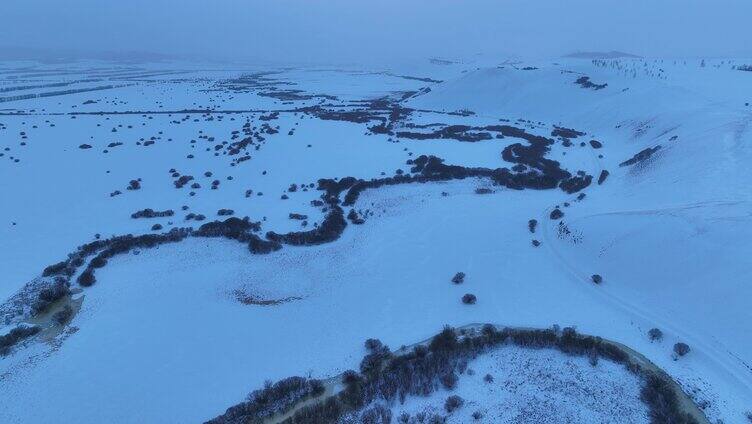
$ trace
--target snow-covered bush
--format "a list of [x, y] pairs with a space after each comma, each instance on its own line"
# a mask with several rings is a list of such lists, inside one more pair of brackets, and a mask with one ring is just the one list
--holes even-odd
[[675, 354], [679, 356], [679, 357], [684, 356], [690, 352], [690, 347], [685, 343], [681, 342], [674, 344], [673, 350]]
[[648, 335], [651, 342], [654, 341], [661, 341], [663, 337], [663, 334], [661, 330], [657, 328], [653, 328], [648, 331]]
[[449, 413], [451, 413], [457, 409], [459, 409], [464, 403], [464, 399], [457, 395], [450, 395], [446, 400], [444, 406], [445, 410]]
[[70, 293], [69, 288], [69, 283], [67, 279], [60, 277], [56, 277], [53, 283], [39, 291], [37, 301], [32, 306], [32, 314], [37, 315], [46, 311], [51, 304], [66, 296]]

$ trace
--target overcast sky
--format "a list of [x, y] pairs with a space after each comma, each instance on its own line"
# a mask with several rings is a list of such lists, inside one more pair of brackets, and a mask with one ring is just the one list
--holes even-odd
[[483, 53], [495, 55], [556, 56], [576, 50], [589, 51], [621, 50], [647, 56], [752, 56], [752, 0], [496, 0], [330, 0], [324, 1], [298, 0], [0, 0], [0, 46], [95, 51], [126, 50], [254, 61], [298, 62], [307, 61], [366, 62], [429, 56], [454, 57]]

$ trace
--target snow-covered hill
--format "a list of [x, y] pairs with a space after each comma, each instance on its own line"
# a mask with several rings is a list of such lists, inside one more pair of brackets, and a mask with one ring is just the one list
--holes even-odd
[[[425, 339], [443, 326], [488, 322], [525, 327], [568, 326], [630, 346], [670, 374], [704, 411], [710, 421], [741, 422], [752, 405], [752, 326], [750, 275], [752, 271], [751, 106], [752, 73], [733, 69], [744, 61], [651, 59], [582, 60], [560, 59], [551, 61], [431, 64], [382, 70], [342, 69], [218, 69], [176, 63], [127, 68], [98, 62], [67, 67], [6, 63], [0, 76], [0, 240], [3, 244], [0, 317], [0, 336], [20, 325], [40, 325], [44, 331], [19, 343], [0, 359], [0, 422], [197, 422], [215, 417], [264, 382], [293, 375], [330, 376], [358, 367], [366, 337], [376, 337], [394, 347]], [[186, 227], [179, 239], [132, 246], [91, 261], [118, 243], [112, 236], [155, 234]], [[58, 275], [74, 290], [43, 311], [31, 309], [42, 287]], [[202, 224], [249, 216], [242, 229], [208, 236]], [[530, 357], [548, 373], [561, 373], [568, 365], [545, 352]], [[54, 321], [52, 313], [78, 301], [71, 318]], [[483, 356], [482, 368], [524, 359]], [[677, 341], [689, 344], [691, 352], [676, 361], [671, 349]], [[145, 208], [166, 212], [160, 218], [131, 218]], [[42, 277], [43, 270], [71, 255], [63, 270]], [[249, 243], [275, 245], [268, 254], [252, 254]], [[599, 369], [587, 378], [621, 379], [608, 369]], [[404, 407], [414, 412], [431, 402], [416, 399]], [[95, 284], [78, 284], [88, 269], [96, 276]], [[662, 329], [663, 341], [650, 341], [649, 329]], [[449, 281], [458, 271], [467, 274], [462, 285]], [[477, 296], [475, 305], [460, 301], [467, 292]]]

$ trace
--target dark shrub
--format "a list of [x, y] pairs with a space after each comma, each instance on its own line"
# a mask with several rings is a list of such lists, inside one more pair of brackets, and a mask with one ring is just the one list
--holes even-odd
[[41, 290], [38, 295], [38, 299], [32, 307], [32, 312], [34, 316], [47, 310], [51, 304], [66, 296], [70, 293], [68, 281], [62, 278], [58, 278], [52, 285]]
[[370, 338], [366, 340], [364, 344], [366, 349], [370, 352], [374, 352], [382, 350], [384, 347], [383, 343], [380, 340], [376, 339]]
[[434, 336], [429, 345], [430, 351], [435, 352], [447, 352], [455, 350], [458, 345], [457, 335], [453, 327], [446, 326], [438, 335]]
[[655, 374], [651, 373], [646, 378], [646, 382], [641, 391], [640, 397], [642, 401], [648, 405], [651, 423], [700, 424], [690, 415], [683, 412], [676, 395], [667, 377], [663, 378]]
[[189, 175], [183, 175], [173, 182], [175, 187], [179, 189], [194, 179], [194, 177]]
[[266, 233], [266, 237], [270, 240], [280, 243], [295, 245], [310, 245], [321, 244], [331, 242], [336, 240], [340, 237], [347, 225], [343, 210], [335, 204], [319, 226], [313, 230], [301, 232], [291, 232], [284, 234], [280, 234], [270, 231]]
[[532, 244], [535, 248], [536, 247], [540, 246], [541, 242], [535, 239], [533, 241], [532, 239]]
[[590, 365], [594, 367], [597, 366], [598, 362], [598, 358], [599, 358], [597, 350], [595, 348], [591, 348], [588, 352], [587, 357], [588, 355], [588, 361]]
[[282, 245], [279, 243], [274, 241], [264, 240], [255, 235], [250, 235], [249, 245], [249, 249], [252, 253], [257, 254], [267, 254], [281, 249]]
[[383, 363], [391, 357], [391, 353], [388, 347], [384, 345], [382, 345], [380, 341], [373, 339], [369, 339], [366, 343], [367, 347], [370, 341], [374, 349], [369, 349], [370, 353], [364, 356], [360, 364], [360, 371], [364, 376], [372, 377], [378, 374], [381, 370]]
[[78, 284], [84, 287], [88, 287], [93, 285], [96, 281], [92, 268], [88, 268], [82, 272], [77, 279]]
[[483, 416], [483, 415], [480, 411], [476, 411], [471, 415], [474, 420], [480, 420]]
[[661, 341], [663, 337], [663, 334], [661, 330], [657, 328], [653, 328], [648, 331], [648, 335], [651, 342], [654, 341]]
[[7, 334], [0, 336], [0, 356], [4, 356], [8, 354], [11, 348], [25, 339], [30, 337], [40, 332], [41, 328], [37, 326], [28, 326], [22, 325], [14, 328]]
[[42, 275], [46, 277], [54, 275], [61, 274], [65, 272], [68, 265], [68, 261], [63, 261], [49, 266], [44, 269]]
[[484, 381], [487, 383], [492, 383], [494, 380], [493, 376], [490, 374], [486, 374], [484, 377]]
[[447, 398], [444, 405], [445, 410], [449, 413], [451, 413], [459, 408], [464, 404], [464, 400], [460, 396], [452, 395]]
[[601, 275], [597, 274], [593, 274], [591, 277], [592, 282], [596, 284], [601, 284], [603, 280]]
[[230, 209], [219, 209], [217, 213], [218, 216], [229, 216], [234, 215], [234, 210]]
[[349, 214], [348, 212], [347, 219], [348, 219], [354, 224], [359, 225], [365, 223], [365, 220], [359, 216], [359, 215], [354, 209], [350, 209]]
[[599, 185], [603, 184], [609, 175], [609, 171], [607, 170], [602, 170], [600, 174], [598, 179], [598, 183]]
[[690, 347], [686, 344], [682, 342], [680, 342], [675, 344], [673, 349], [676, 354], [681, 357], [681, 356], [685, 356], [686, 354], [690, 352]]
[[641, 151], [636, 154], [631, 158], [619, 164], [620, 167], [629, 166], [645, 161], [658, 151], [659, 151], [661, 147], [660, 145], [657, 145], [653, 148], [647, 148]]
[[135, 219], [144, 218], [169, 217], [174, 215], [174, 210], [155, 211], [150, 208], [145, 208], [147, 209], [140, 210], [131, 214], [131, 218]]
[[477, 300], [476, 296], [473, 294], [468, 293], [462, 296], [462, 303], [467, 304], [475, 304]]
[[564, 214], [559, 208], [555, 208], [550, 214], [550, 219], [555, 220], [562, 218], [564, 215]]
[[258, 423], [275, 414], [285, 412], [302, 399], [312, 396], [318, 396], [324, 392], [324, 386], [320, 381], [298, 377], [290, 377], [274, 383], [267, 382], [264, 388], [253, 392], [249, 395], [247, 401], [229, 408], [224, 414], [208, 422], [212, 423]]
[[89, 266], [92, 268], [100, 268], [104, 267], [107, 263], [107, 259], [100, 255], [98, 255], [91, 260]]
[[528, 226], [530, 233], [535, 233], [536, 228], [538, 223], [536, 219], [530, 219], [528, 222]]
[[443, 387], [448, 390], [452, 390], [456, 387], [458, 380], [458, 376], [454, 372], [450, 372], [441, 376], [439, 380]]
[[460, 284], [464, 282], [465, 274], [464, 272], [457, 272], [454, 276], [451, 281], [455, 284]]
[[151, 228], [152, 231], [158, 231], [163, 229], [163, 227], [162, 225], [157, 223], [158, 224], [154, 224]]
[[392, 414], [390, 409], [380, 404], [377, 404], [365, 410], [361, 415], [359, 423], [364, 424], [391, 424]]

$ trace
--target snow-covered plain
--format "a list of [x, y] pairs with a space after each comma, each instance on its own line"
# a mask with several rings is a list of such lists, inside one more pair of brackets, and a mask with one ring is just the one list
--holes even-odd
[[[734, 70], [730, 61], [623, 60], [605, 63], [561, 59], [531, 63], [497, 62], [418, 66], [378, 73], [349, 69], [285, 69], [271, 76], [307, 93], [337, 96], [337, 104], [429, 88], [400, 102], [415, 111], [407, 120], [414, 124], [497, 125], [505, 121], [548, 138], [555, 125], [587, 132], [565, 147], [559, 139], [547, 155], [573, 173], [580, 169], [597, 178], [603, 168], [611, 173], [601, 186], [593, 181], [582, 200], [560, 190], [510, 190], [480, 179], [383, 187], [362, 192], [355, 209], [370, 211], [363, 225], [348, 225], [340, 239], [320, 246], [288, 247], [268, 255], [251, 255], [245, 245], [224, 239], [192, 239], [116, 257], [97, 273], [97, 284], [82, 291], [82, 308], [56, 343], [32, 342], [0, 360], [0, 422], [195, 422], [212, 418], [265, 381], [293, 375], [331, 376], [358, 365], [364, 339], [375, 336], [391, 346], [408, 345], [432, 335], [444, 325], [489, 322], [531, 327], [568, 326], [629, 345], [668, 372], [704, 409], [710, 421], [741, 422], [752, 403], [751, 229], [752, 219], [751, 121], [752, 73]], [[222, 83], [259, 69], [216, 70], [177, 63], [125, 70], [113, 64], [91, 63], [43, 73], [44, 66], [0, 75], [0, 89], [90, 78], [105, 78], [105, 82], [74, 83], [75, 87], [131, 84], [121, 88], [0, 102], [0, 239], [2, 243], [0, 297], [6, 298], [95, 235], [144, 234], [157, 222], [167, 228], [201, 224], [182, 221], [186, 212], [202, 213], [211, 222], [221, 207], [262, 222], [264, 231], [282, 232], [307, 229], [324, 216], [310, 201], [320, 198], [320, 190], [287, 192], [290, 184], [312, 184], [320, 178], [390, 176], [420, 155], [436, 155], [450, 164], [493, 168], [513, 165], [501, 159], [501, 150], [520, 139], [507, 137], [474, 142], [440, 139], [415, 140], [370, 133], [366, 124], [318, 118], [292, 110], [331, 101], [321, 98], [283, 100], [259, 95], [259, 89], [232, 92]], [[280, 128], [249, 152], [252, 159], [237, 164], [214, 145], [230, 139], [248, 121]], [[131, 220], [131, 213], [146, 208], [175, 210], [175, 217]], [[171, 168], [200, 182], [201, 188], [174, 188]], [[233, 294], [239, 291], [264, 300], [287, 300], [276, 305], [244, 305]], [[632, 166], [618, 166], [640, 151], [659, 145], [660, 151]], [[674, 362], [670, 349], [678, 341], [689, 343], [692, 352]], [[608, 87], [596, 90], [573, 83], [582, 75]], [[665, 332], [662, 342], [651, 342], [645, 333], [654, 326]], [[0, 97], [61, 89], [66, 87], [0, 92]], [[463, 305], [459, 299], [467, 292], [477, 295], [477, 305]], [[291, 212], [308, 215], [309, 227], [287, 217]], [[458, 270], [468, 274], [462, 286], [449, 281]], [[556, 205], [565, 213], [561, 220], [548, 219]], [[125, 190], [130, 180], [141, 178], [140, 190]], [[530, 218], [540, 222], [534, 235], [527, 229]], [[272, 110], [281, 111], [275, 120], [260, 120]], [[604, 146], [596, 150], [586, 142], [597, 138]], [[591, 274], [603, 275], [603, 284], [593, 285]], [[473, 111], [471, 116], [445, 114], [462, 110]], [[475, 194], [477, 188], [491, 188], [491, 194]]]

